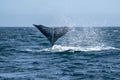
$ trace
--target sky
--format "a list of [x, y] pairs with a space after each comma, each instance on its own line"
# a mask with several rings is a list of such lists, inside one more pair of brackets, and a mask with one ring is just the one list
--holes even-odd
[[48, 26], [120, 26], [120, 0], [0, 0], [0, 26], [32, 26], [32, 24], [40, 24]]

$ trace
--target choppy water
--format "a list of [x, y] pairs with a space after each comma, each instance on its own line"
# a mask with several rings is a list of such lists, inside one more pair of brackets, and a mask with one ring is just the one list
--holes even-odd
[[31, 27], [31, 28], [16, 27], [10, 28], [1, 27], [0, 30], [0, 80], [119, 80], [120, 78], [120, 28], [118, 27], [90, 28], [74, 28], [64, 36], [57, 41], [55, 45], [51, 48], [49, 47], [49, 43], [47, 39], [35, 28]]

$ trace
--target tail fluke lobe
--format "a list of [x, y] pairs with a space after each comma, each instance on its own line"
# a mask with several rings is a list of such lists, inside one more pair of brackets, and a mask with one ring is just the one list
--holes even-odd
[[39, 28], [39, 32], [40, 30], [42, 34], [45, 35], [51, 44], [52, 47], [56, 41], [61, 37], [66, 34], [69, 30], [69, 28], [67, 27], [58, 27], [54, 28], [46, 27], [42, 25], [37, 25], [33, 24], [38, 30]]

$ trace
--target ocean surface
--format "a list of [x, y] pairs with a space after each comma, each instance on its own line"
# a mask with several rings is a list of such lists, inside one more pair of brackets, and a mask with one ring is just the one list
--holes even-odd
[[39, 32], [39, 30], [34, 27], [0, 27], [0, 80], [120, 80], [120, 27], [78, 27], [74, 28], [65, 35], [58, 40], [53, 47], [50, 47], [49, 41], [46, 38], [43, 34]]

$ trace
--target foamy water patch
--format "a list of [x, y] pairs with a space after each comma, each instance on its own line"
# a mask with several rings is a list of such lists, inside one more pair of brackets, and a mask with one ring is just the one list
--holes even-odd
[[44, 51], [57, 52], [71, 51], [75, 52], [73, 51], [96, 51], [107, 50], [114, 49], [118, 49], [118, 48], [107, 46], [96, 46], [82, 47], [81, 46], [79, 47], [67, 46], [55, 45], [54, 46], [50, 48], [42, 49], [39, 51]]
[[76, 46], [78, 47], [70, 46], [65, 46], [59, 45], [55, 45], [52, 47], [40, 49], [39, 48], [37, 49], [28, 48], [20, 50], [21, 51], [34, 52], [62, 52], [67, 51], [71, 52], [80, 51], [97, 51], [108, 50], [112, 50], [110, 49], [115, 50], [120, 50], [119, 48], [117, 48], [109, 46]]

